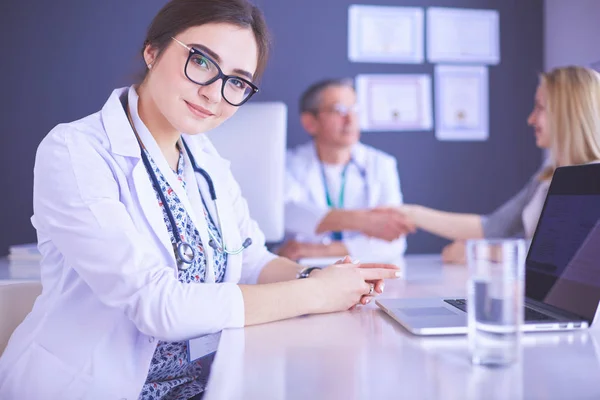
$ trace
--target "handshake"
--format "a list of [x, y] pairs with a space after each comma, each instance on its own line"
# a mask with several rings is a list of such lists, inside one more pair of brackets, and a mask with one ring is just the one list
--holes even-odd
[[386, 206], [373, 208], [368, 210], [364, 210], [358, 219], [357, 224], [358, 230], [366, 236], [381, 239], [387, 241], [392, 241], [397, 239], [402, 236], [415, 232], [417, 227], [415, 223], [412, 211], [412, 206], [408, 205], [400, 206]]
[[[386, 206], [363, 210], [333, 210], [322, 220], [317, 229], [317, 234], [329, 232], [345, 231], [359, 232], [366, 236], [391, 242], [407, 234], [415, 232], [416, 228], [413, 210], [415, 206], [407, 205], [400, 206]], [[304, 242], [289, 240], [277, 250], [278, 255], [294, 260], [306, 257], [330, 257], [348, 254], [348, 250], [342, 242], [333, 242], [328, 244]]]

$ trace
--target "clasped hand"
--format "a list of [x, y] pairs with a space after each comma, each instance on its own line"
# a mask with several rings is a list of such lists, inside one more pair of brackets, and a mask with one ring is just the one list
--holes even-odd
[[361, 230], [364, 235], [388, 241], [396, 240], [400, 237], [410, 233], [414, 233], [416, 229], [415, 223], [410, 217], [409, 213], [401, 207], [377, 207], [367, 211], [367, 216]]
[[320, 308], [319, 312], [332, 312], [351, 309], [360, 304], [365, 305], [369, 303], [374, 296], [384, 293], [384, 279], [396, 279], [401, 275], [398, 267], [390, 264], [370, 263], [361, 264], [353, 263], [350, 257], [346, 256], [335, 264], [320, 270], [313, 271], [309, 279], [313, 279], [320, 284], [323, 302]]

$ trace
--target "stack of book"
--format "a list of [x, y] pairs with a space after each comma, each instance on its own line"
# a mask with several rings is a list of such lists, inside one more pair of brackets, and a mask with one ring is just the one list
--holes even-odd
[[12, 262], [27, 262], [38, 261], [41, 259], [41, 255], [37, 247], [37, 243], [31, 243], [29, 244], [24, 244], [14, 245], [10, 246], [9, 251], [8, 259]]
[[8, 273], [11, 279], [22, 279], [27, 281], [40, 279], [40, 265], [41, 255], [38, 250], [36, 242], [31, 244], [22, 244], [10, 246], [8, 258]]

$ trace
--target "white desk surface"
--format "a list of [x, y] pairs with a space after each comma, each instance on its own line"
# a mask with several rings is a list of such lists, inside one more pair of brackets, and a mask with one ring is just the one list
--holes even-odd
[[[468, 357], [466, 337], [417, 337], [410, 334], [372, 303], [355, 311], [302, 317], [242, 329], [224, 330], [213, 366], [205, 399], [325, 399], [329, 400], [388, 399], [508, 399], [600, 399], [600, 358], [597, 345], [600, 341], [600, 333], [593, 331], [570, 333], [544, 333], [524, 335], [523, 358], [519, 364], [501, 370], [471, 366]], [[464, 266], [442, 265], [438, 256], [408, 256], [400, 264], [403, 268], [405, 278], [387, 281], [383, 297], [465, 296], [467, 272]], [[0, 284], [39, 279], [39, 268], [35, 262], [11, 267], [7, 259], [0, 259]]]
[[[600, 334], [592, 332], [525, 334], [522, 362], [509, 368], [493, 369], [473, 366], [469, 363], [466, 337], [416, 337], [407, 332], [372, 303], [359, 310], [325, 315], [307, 316], [248, 328], [224, 331], [213, 366], [205, 399], [342, 399], [346, 400], [371, 399], [509, 399], [600, 399], [600, 359], [596, 342], [600, 340]], [[443, 266], [438, 256], [408, 256], [404, 263], [406, 278], [387, 282], [383, 297], [464, 296], [467, 272], [464, 266]]]

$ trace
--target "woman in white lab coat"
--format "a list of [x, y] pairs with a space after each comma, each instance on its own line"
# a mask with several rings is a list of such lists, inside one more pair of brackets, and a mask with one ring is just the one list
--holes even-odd
[[[261, 12], [244, 0], [171, 0], [151, 23], [142, 52], [148, 71], [141, 85], [115, 90], [99, 112], [78, 121], [56, 126], [39, 145], [34, 172], [34, 214], [31, 220], [38, 233], [43, 291], [30, 313], [14, 333], [0, 361], [0, 398], [5, 399], [198, 399], [203, 393], [215, 332], [307, 314], [346, 310], [382, 291], [383, 279], [398, 276], [395, 267], [384, 265], [355, 265], [347, 261], [313, 273], [266, 250], [262, 233], [248, 214], [248, 208], [228, 167], [202, 133], [222, 123], [257, 90], [254, 84], [265, 68], [268, 46], [267, 32]], [[188, 359], [188, 339], [201, 336], [199, 359]]]

